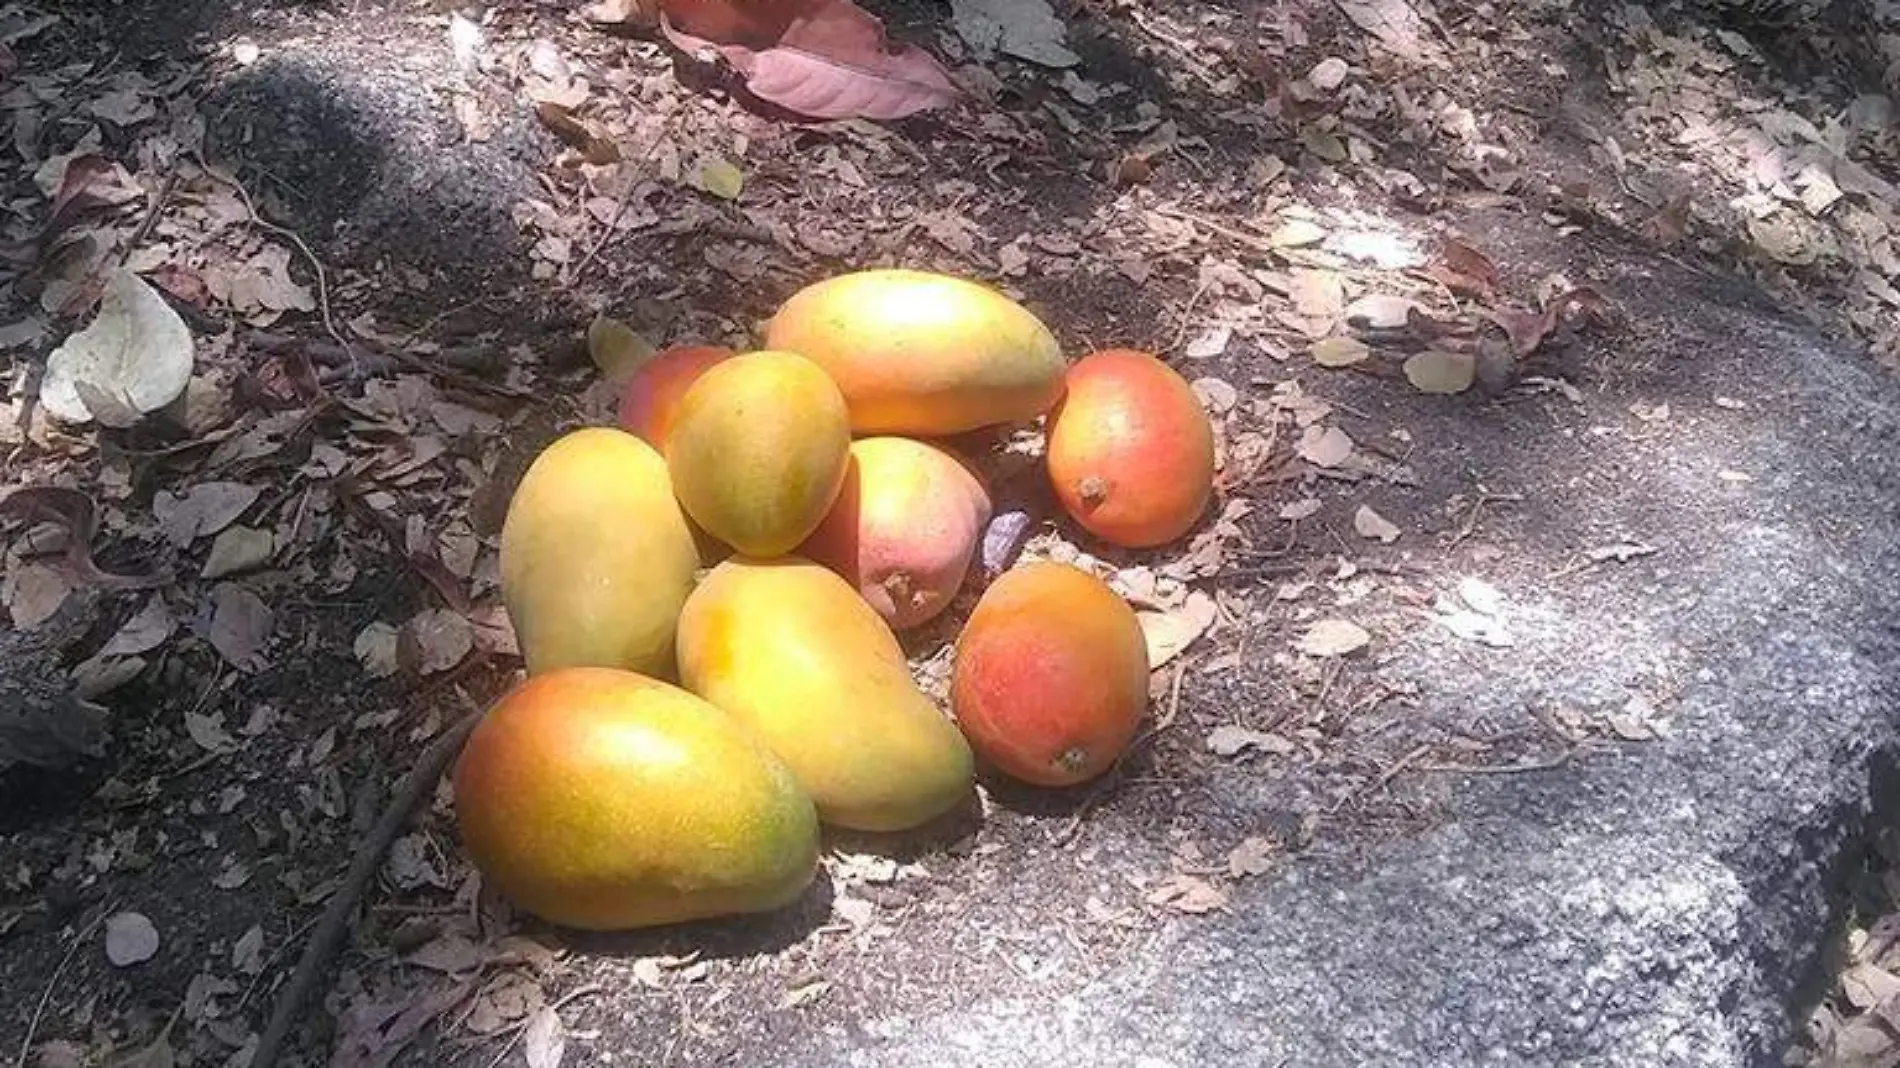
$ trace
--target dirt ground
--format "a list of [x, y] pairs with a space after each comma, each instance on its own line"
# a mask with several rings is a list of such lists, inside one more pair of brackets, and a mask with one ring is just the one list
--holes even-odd
[[[50, 666], [108, 712], [93, 752], [0, 769], [0, 1048], [47, 1068], [160, 1050], [191, 1064], [243, 1064], [310, 925], [401, 772], [427, 740], [498, 693], [518, 666], [498, 603], [495, 537], [512, 478], [561, 429], [609, 418], [612, 397], [583, 340], [597, 314], [620, 318], [650, 343], [745, 342], [781, 299], [825, 274], [897, 262], [976, 277], [1018, 294], [1076, 354], [1112, 343], [1161, 352], [1191, 379], [1221, 426], [1222, 504], [1199, 533], [1157, 554], [1113, 554], [1051, 520], [1028, 550], [1097, 567], [1171, 637], [1142, 744], [1106, 782], [1054, 797], [986, 779], [979, 808], [897, 841], [834, 837], [815, 891], [785, 915], [618, 937], [574, 937], [506, 914], [459, 856], [445, 787], [398, 843], [295, 1052], [328, 1065], [546, 1063], [692, 1064], [759, 1061], [790, 1035], [990, 993], [1086, 983], [1128, 946], [1221, 907], [1232, 884], [1432, 824], [1455, 780], [1407, 771], [1579, 760], [1656, 736], [1640, 708], [1557, 721], [1533, 709], [1447, 722], [1418, 716], [1378, 652], [1318, 643], [1314, 624], [1340, 619], [1379, 639], [1450, 615], [1475, 656], [1489, 639], [1481, 587], [1446, 602], [1444, 577], [1533, 539], [1583, 573], [1649, 552], [1584, 507], [1557, 523], [1512, 492], [1511, 464], [1565, 464], [1560, 441], [1539, 456], [1493, 456], [1498, 427], [1543, 421], [1574, 434], [1582, 396], [1623, 398], [1644, 373], [1616, 342], [1645, 323], [1595, 292], [1593, 272], [1627, 246], [1690, 264], [1724, 300], [1770, 302], [1891, 357], [1898, 351], [1893, 42], [1821, 19], [1799, 35], [1669, 7], [1585, 11], [1556, 1], [1447, 6], [1409, 30], [1353, 17], [1367, 5], [1081, 0], [1061, 7], [1080, 64], [1067, 72], [969, 52], [941, 4], [873, 3], [893, 34], [942, 54], [969, 94], [954, 110], [892, 122], [796, 123], [743, 106], [727, 81], [644, 31], [595, 25], [568, 3], [126, 3], [109, 7], [0, 3], [8, 155], [8, 405], [0, 430], [7, 485], [77, 489], [97, 513], [97, 567], [173, 581], [91, 591], [56, 566], [75, 538], [36, 520], [6, 527], [4, 600], [18, 632], [58, 632]], [[190, 406], [129, 429], [62, 427], [31, 401], [44, 355], [85, 316], [92, 270], [118, 255], [165, 291], [199, 338]], [[1424, 393], [1405, 370], [1419, 352], [1451, 352], [1485, 380], [1454, 397]], [[566, 105], [621, 161], [585, 164], [535, 116], [548, 100]], [[1048, 512], [1038, 480], [995, 442], [963, 442], [999, 472], [1005, 498]], [[114, 165], [61, 212], [56, 157], [74, 152]], [[921, 678], [941, 694], [952, 621], [909, 639]], [[1668, 397], [1616, 412], [1679, 444], [1720, 425], [1668, 431]], [[1315, 363], [1317, 342], [1367, 339], [1370, 355], [1341, 369]], [[1774, 391], [1769, 381], [1723, 386], [1739, 413]], [[1469, 458], [1420, 476], [1420, 450]], [[1377, 326], [1400, 296], [1427, 315]], [[61, 221], [57, 256], [32, 243]]]

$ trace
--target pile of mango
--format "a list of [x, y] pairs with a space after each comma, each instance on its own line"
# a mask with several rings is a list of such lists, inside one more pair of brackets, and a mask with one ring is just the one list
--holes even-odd
[[1064, 563], [1022, 563], [986, 587], [954, 643], [950, 719], [915, 683], [896, 633], [939, 617], [966, 581], [994, 508], [984, 475], [948, 443], [970, 433], [1042, 422], [1052, 495], [1083, 530], [1117, 547], [1153, 547], [1181, 537], [1209, 506], [1214, 468], [1213, 430], [1189, 385], [1155, 356], [1130, 350], [1100, 351], [1070, 364], [1047, 325], [1001, 292], [968, 280], [909, 270], [873, 270], [832, 277], [794, 294], [770, 319], [757, 352], [686, 346], [655, 355], [627, 380], [616, 427], [582, 427], [554, 441], [534, 461], [513, 494], [501, 537], [502, 594], [525, 661], [526, 677], [483, 715], [454, 768], [455, 813], [467, 851], [490, 885], [519, 908], [566, 927], [609, 930], [779, 908], [799, 896], [816, 874], [821, 825], [872, 833], [908, 830], [945, 815], [971, 798], [977, 759], [1026, 783], [1061, 788], [1102, 775], [1131, 743], [1147, 704], [1149, 666], [1142, 632], [1132, 608], [1095, 575]]

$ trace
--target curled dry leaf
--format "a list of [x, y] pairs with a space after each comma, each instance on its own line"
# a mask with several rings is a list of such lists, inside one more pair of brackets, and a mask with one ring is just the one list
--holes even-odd
[[1174, 874], [1161, 882], [1147, 897], [1149, 904], [1168, 908], [1193, 915], [1205, 914], [1225, 907], [1229, 898], [1225, 891], [1204, 879], [1186, 874]]
[[1363, 627], [1346, 620], [1334, 618], [1315, 622], [1296, 643], [1296, 649], [1305, 655], [1324, 658], [1344, 656], [1366, 647], [1370, 641], [1370, 635]]
[[1358, 329], [1380, 332], [1404, 330], [1411, 326], [1415, 318], [1422, 319], [1429, 318], [1421, 305], [1411, 299], [1389, 294], [1370, 294], [1353, 300], [1345, 309], [1344, 316], [1350, 325]]
[[1441, 245], [1441, 261], [1427, 268], [1427, 275], [1453, 292], [1486, 300], [1495, 298], [1498, 281], [1496, 269], [1488, 257], [1466, 244], [1453, 238], [1446, 238]]
[[1209, 629], [1218, 616], [1218, 609], [1212, 597], [1200, 590], [1190, 591], [1183, 606], [1168, 612], [1146, 611], [1137, 614], [1147, 645], [1149, 669], [1155, 670], [1172, 661]]
[[553, 101], [542, 101], [535, 106], [535, 113], [540, 122], [566, 144], [577, 152], [586, 163], [603, 166], [620, 161], [622, 157], [618, 145], [612, 140], [597, 133], [586, 123], [574, 116], [571, 110]]
[[1361, 505], [1355, 513], [1353, 521], [1355, 532], [1363, 538], [1389, 544], [1397, 540], [1402, 534], [1401, 529], [1368, 506]]
[[116, 967], [128, 967], [151, 959], [160, 947], [160, 934], [150, 919], [141, 913], [128, 911], [115, 914], [106, 921], [104, 935], [104, 948], [108, 960]]
[[1230, 876], [1237, 879], [1248, 876], [1264, 874], [1272, 869], [1273, 862], [1279, 851], [1276, 843], [1270, 839], [1258, 836], [1251, 836], [1244, 839], [1228, 854], [1227, 865]]
[[184, 392], [194, 366], [194, 342], [189, 328], [164, 299], [136, 274], [122, 268], [108, 275], [97, 314], [90, 324], [70, 337], [48, 357], [39, 399], [51, 416], [69, 423], [84, 423], [94, 419], [109, 427], [129, 427], [151, 412], [167, 406]]
[[80, 491], [59, 487], [31, 487], [17, 490], [0, 500], [0, 521], [9, 518], [57, 524], [67, 531], [64, 565], [80, 582], [109, 589], [128, 590], [157, 588], [171, 582], [168, 574], [137, 575], [105, 572], [92, 559], [92, 541], [97, 529], [97, 507], [91, 497]]
[[1412, 355], [1404, 362], [1403, 369], [1408, 381], [1422, 393], [1438, 395], [1455, 395], [1469, 389], [1477, 377], [1477, 360], [1469, 353], [1429, 350]]
[[809, 118], [825, 120], [851, 118], [890, 120], [950, 104], [960, 94], [944, 69], [932, 56], [913, 46], [890, 46], [881, 21], [847, 0], [780, 0], [746, 5], [729, 0], [663, 0], [662, 30], [677, 47], [690, 54], [718, 53], [742, 78], [748, 91], [761, 100]]
[[1232, 725], [1223, 725], [1213, 729], [1208, 735], [1206, 743], [1211, 752], [1223, 757], [1233, 757], [1249, 750], [1256, 750], [1273, 755], [1288, 755], [1296, 750], [1292, 742], [1278, 734]]
[[1555, 296], [1538, 312], [1527, 312], [1506, 308], [1488, 310], [1485, 314], [1504, 330], [1510, 341], [1512, 354], [1521, 360], [1535, 352], [1558, 327], [1574, 318], [1595, 325], [1604, 325], [1613, 317], [1611, 304], [1591, 287], [1578, 287]]

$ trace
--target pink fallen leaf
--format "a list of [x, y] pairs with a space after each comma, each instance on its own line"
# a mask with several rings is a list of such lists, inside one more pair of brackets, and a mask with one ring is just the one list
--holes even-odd
[[715, 51], [742, 77], [749, 92], [761, 100], [809, 118], [824, 120], [851, 118], [890, 120], [950, 104], [960, 93], [939, 61], [915, 46], [890, 44], [879, 19], [846, 0], [783, 0], [779, 3], [749, 5], [745, 12], [715, 0], [667, 0], [660, 24], [673, 45], [692, 55]]

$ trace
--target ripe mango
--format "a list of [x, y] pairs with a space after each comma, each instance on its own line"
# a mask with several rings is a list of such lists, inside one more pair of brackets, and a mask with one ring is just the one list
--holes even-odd
[[616, 428], [593, 427], [573, 431], [549, 445], [533, 462], [513, 494], [501, 534], [500, 561], [502, 596], [530, 674], [571, 666], [614, 667], [665, 678], [673, 676], [676, 623], [700, 563], [693, 534], [674, 496], [664, 461], [647, 443]]
[[657, 449], [664, 450], [679, 400], [687, 390], [707, 369], [733, 355], [732, 350], [721, 346], [693, 345], [670, 348], [657, 353], [636, 368], [623, 387], [617, 409], [617, 421], [621, 428], [640, 437]]
[[687, 514], [708, 533], [745, 554], [768, 558], [791, 551], [814, 530], [833, 504], [845, 478], [851, 439], [844, 398], [828, 375], [812, 361], [788, 352], [760, 351], [732, 357], [704, 371], [679, 400], [664, 452], [674, 489]]
[[854, 830], [893, 831], [917, 826], [955, 807], [972, 789], [973, 757], [962, 735], [914, 683], [900, 645], [878, 614], [838, 575], [811, 560], [790, 556], [774, 560], [732, 558], [714, 568], [690, 597], [681, 619], [680, 662], [685, 686], [752, 727], [792, 770], [814, 802], [822, 822]]
[[683, 689], [633, 673], [603, 668], [567, 668], [528, 678], [501, 698], [475, 727], [453, 769], [455, 814], [466, 849], [485, 880], [518, 907], [553, 923], [580, 929], [622, 929], [777, 908], [797, 898], [816, 874], [819, 828], [813, 806], [785, 765], [733, 719]]
[[956, 643], [951, 694], [958, 724], [979, 754], [1005, 774], [1036, 785], [1069, 787], [1107, 772], [1132, 740], [1147, 704], [1149, 669], [1144, 635], [1133, 609], [1100, 579], [1071, 565], [1046, 561], [1023, 565], [1002, 575], [986, 590]]
[[1215, 456], [1213, 433], [1206, 413], [1188, 383], [1169, 366], [1147, 352], [1121, 349], [1096, 352], [1078, 361], [1068, 371], [1066, 393], [1048, 422], [1046, 462], [1054, 491], [1063, 509], [1086, 530], [1112, 544], [1127, 548], [1149, 548], [1170, 542], [1191, 530], [1211, 501]]
[[828, 516], [797, 552], [834, 570], [854, 586], [893, 629], [901, 630], [923, 624], [949, 606], [965, 577], [992, 511], [990, 497], [980, 478], [956, 456], [934, 446], [907, 438], [873, 437], [854, 441], [845, 484]]
[[969, 280], [914, 270], [880, 269], [840, 275], [811, 285], [793, 295], [778, 310], [766, 328], [766, 346], [801, 353], [821, 365], [836, 380], [850, 408], [852, 430], [861, 435], [947, 436], [997, 424], [1031, 422], [1049, 409], [1061, 395], [1065, 360], [1055, 336], [1035, 315], [1000, 292]]

